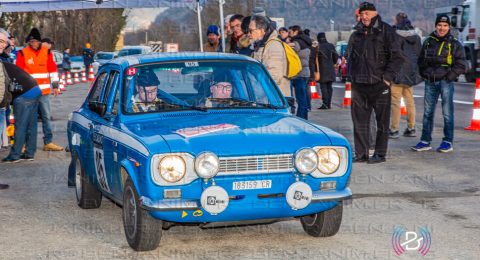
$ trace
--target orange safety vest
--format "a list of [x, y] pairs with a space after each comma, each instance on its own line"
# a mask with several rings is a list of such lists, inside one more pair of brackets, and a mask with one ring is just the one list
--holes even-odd
[[49, 95], [51, 90], [50, 91], [51, 85], [50, 74], [47, 67], [48, 55], [49, 49], [41, 45], [39, 52], [34, 51], [31, 47], [27, 47], [22, 50], [25, 60], [25, 66], [24, 70], [32, 76], [36, 81], [42, 92], [42, 95]]

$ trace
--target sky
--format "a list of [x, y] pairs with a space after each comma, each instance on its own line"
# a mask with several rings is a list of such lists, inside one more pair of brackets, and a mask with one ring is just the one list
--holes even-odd
[[126, 29], [128, 31], [143, 29], [147, 28], [155, 19], [158, 15], [167, 9], [168, 8], [140, 8], [136, 9], [130, 9], [127, 20], [127, 24]]

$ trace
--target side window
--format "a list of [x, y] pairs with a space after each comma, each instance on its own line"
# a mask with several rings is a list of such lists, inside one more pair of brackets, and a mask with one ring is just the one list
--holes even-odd
[[115, 71], [111, 71], [110, 74], [109, 78], [108, 76], [108, 81], [106, 86], [105, 88], [104, 97], [103, 99], [105, 103], [107, 102], [105, 102], [110, 95], [110, 94], [112, 87], [114, 87], [113, 85], [117, 80], [119, 73], [120, 72]]
[[113, 104], [111, 112], [112, 115], [118, 115], [118, 111], [119, 95], [119, 87], [117, 87], [115, 91], [114, 103]]
[[101, 100], [101, 96], [103, 88], [106, 79], [108, 74], [105, 72], [103, 72], [103, 73], [99, 75], [93, 87], [88, 100], [90, 102], [100, 102]]

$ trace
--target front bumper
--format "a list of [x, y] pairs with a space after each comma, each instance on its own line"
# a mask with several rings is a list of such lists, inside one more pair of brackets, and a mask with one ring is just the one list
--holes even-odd
[[[256, 219], [292, 217], [301, 216], [321, 212], [327, 210], [335, 206], [339, 202], [345, 200], [350, 199], [352, 195], [350, 188], [346, 188], [342, 190], [313, 191], [311, 203], [306, 208], [298, 210], [293, 209], [286, 203], [285, 194], [273, 198], [259, 199], [254, 203], [242, 203], [242, 200], [232, 200], [227, 209], [223, 212], [217, 215], [212, 215], [203, 210], [199, 200], [173, 199], [169, 199], [154, 201], [144, 196], [140, 197], [140, 203], [142, 208], [150, 211], [153, 217], [164, 220], [175, 222], [209, 222]], [[201, 216], [198, 216], [198, 210], [202, 212]], [[193, 214], [195, 210], [197, 214]]]

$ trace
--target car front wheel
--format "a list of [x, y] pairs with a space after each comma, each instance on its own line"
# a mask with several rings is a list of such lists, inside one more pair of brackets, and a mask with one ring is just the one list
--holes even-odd
[[300, 220], [303, 228], [305, 232], [311, 236], [316, 237], [327, 237], [335, 235], [338, 231], [340, 227], [342, 219], [343, 207], [342, 203], [340, 201], [335, 207], [326, 211], [314, 214], [301, 217]]
[[148, 251], [156, 249], [158, 247], [162, 234], [162, 221], [155, 219], [145, 210], [141, 208], [138, 195], [132, 182], [129, 178], [125, 185], [123, 197], [123, 219], [125, 234], [129, 245], [136, 251]]
[[102, 198], [102, 194], [95, 186], [87, 175], [78, 157], [75, 160], [75, 188], [76, 194], [77, 204], [80, 208], [87, 209], [99, 208], [101, 204]]

